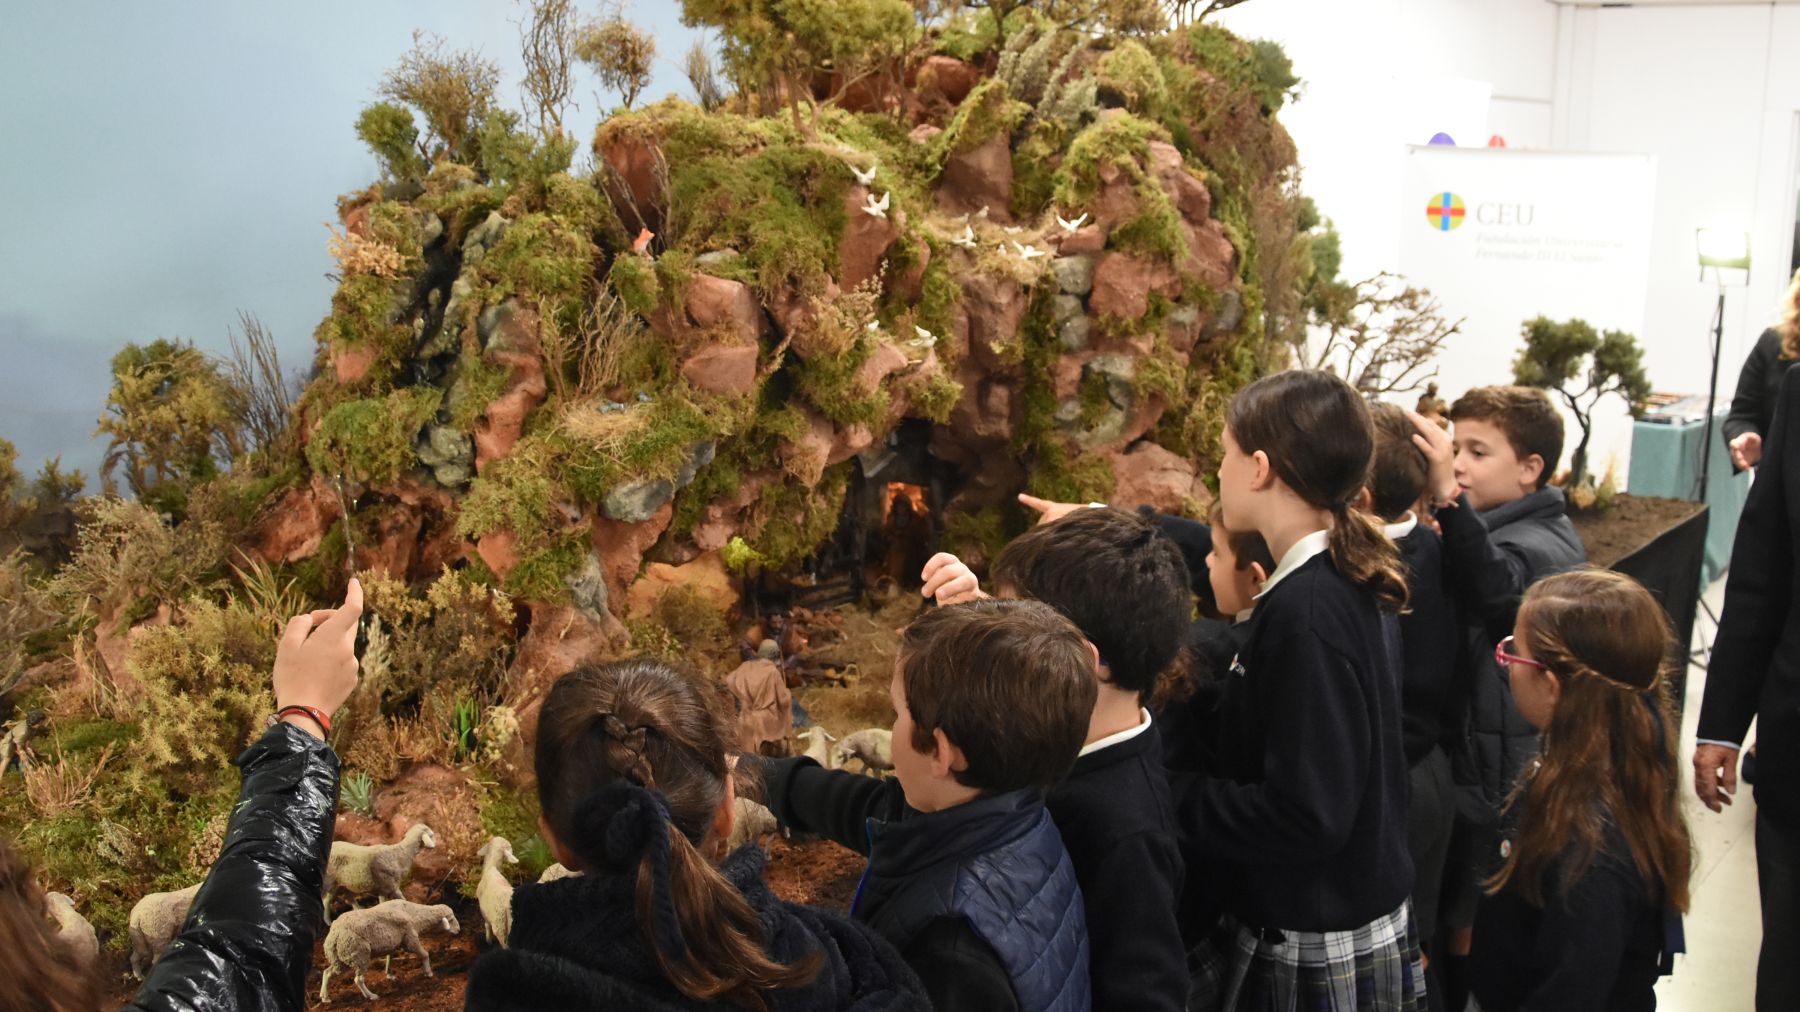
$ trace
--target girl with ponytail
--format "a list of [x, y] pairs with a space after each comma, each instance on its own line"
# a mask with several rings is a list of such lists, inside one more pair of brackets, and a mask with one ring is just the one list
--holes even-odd
[[1477, 914], [1472, 957], [1473, 989], [1484, 1010], [1503, 1012], [1523, 1008], [1620, 1011], [1655, 1009], [1654, 984], [1681, 946], [1679, 915], [1688, 907], [1692, 844], [1681, 808], [1674, 745], [1677, 726], [1663, 674], [1673, 640], [1662, 609], [1648, 591], [1627, 576], [1602, 570], [1582, 570], [1545, 578], [1524, 595], [1513, 634], [1496, 648], [1521, 714], [1543, 733], [1542, 750], [1508, 801], [1509, 834], [1498, 855], [1504, 860]]
[[1226, 915], [1197, 953], [1194, 1008], [1247, 1009], [1275, 1006], [1412, 1012], [1426, 1008], [1420, 951], [1408, 903], [1414, 877], [1406, 839], [1408, 773], [1403, 751], [1394, 615], [1407, 596], [1400, 558], [1377, 524], [1352, 504], [1366, 483], [1375, 443], [1366, 404], [1346, 383], [1327, 372], [1297, 371], [1267, 377], [1239, 391], [1227, 408], [1218, 497], [1226, 530], [1259, 533], [1278, 562], [1257, 599], [1243, 646], [1227, 678], [1221, 708], [1218, 775], [1193, 781], [1178, 800], [1189, 874], [1202, 877], [1222, 899]]
[[762, 882], [763, 854], [753, 843], [726, 855], [739, 779], [727, 746], [733, 735], [701, 682], [660, 662], [639, 659], [577, 669], [555, 683], [540, 710], [534, 760], [541, 811], [540, 828], [559, 862], [582, 875], [514, 889], [511, 948], [483, 955], [471, 972], [466, 1007], [473, 1010], [727, 1008], [877, 1012], [928, 1008], [918, 981], [887, 943], [848, 919], [776, 899]]

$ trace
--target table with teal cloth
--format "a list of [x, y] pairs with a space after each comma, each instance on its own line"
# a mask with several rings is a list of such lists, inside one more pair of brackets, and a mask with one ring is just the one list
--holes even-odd
[[[1633, 495], [1695, 500], [1707, 430], [1702, 421], [1669, 424], [1639, 420], [1634, 424], [1627, 491]], [[1724, 412], [1719, 413], [1710, 432], [1714, 443], [1704, 501], [1711, 506], [1702, 573], [1703, 590], [1728, 569], [1736, 528], [1751, 481], [1748, 472], [1735, 474], [1720, 433]]]

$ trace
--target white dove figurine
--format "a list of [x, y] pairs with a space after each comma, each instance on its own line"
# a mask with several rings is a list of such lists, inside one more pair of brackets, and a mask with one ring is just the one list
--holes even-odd
[[872, 193], [867, 196], [865, 205], [861, 210], [873, 217], [886, 218], [888, 209], [890, 205], [891, 192], [885, 192], [877, 202]]
[[1027, 261], [1046, 255], [1045, 251], [1037, 249], [1035, 246], [1030, 244], [1022, 245], [1014, 240], [1012, 244], [1021, 258]]
[[1080, 216], [1071, 221], [1063, 218], [1059, 215], [1057, 217], [1057, 222], [1060, 228], [1066, 233], [1072, 233], [1079, 229], [1087, 220], [1088, 214], [1084, 211]]
[[977, 244], [974, 231], [972, 226], [965, 224], [961, 235], [951, 240], [953, 244], [966, 249], [974, 249]]
[[1017, 235], [1024, 231], [1023, 226], [1004, 226], [1003, 231], [1009, 235]]
[[918, 336], [913, 340], [908, 342], [909, 346], [930, 349], [937, 341], [937, 337], [925, 328], [915, 325], [914, 330]]
[[987, 220], [989, 213], [989, 206], [985, 204], [975, 213], [975, 220]]
[[873, 164], [865, 171], [859, 169], [853, 165], [849, 166], [850, 170], [858, 183], [864, 186], [870, 185], [875, 179], [878, 169], [878, 164]]

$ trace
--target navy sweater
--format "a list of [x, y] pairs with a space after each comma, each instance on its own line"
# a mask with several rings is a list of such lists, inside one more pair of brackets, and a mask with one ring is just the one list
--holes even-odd
[[1221, 717], [1220, 775], [1185, 783], [1177, 806], [1189, 874], [1207, 876], [1230, 912], [1252, 927], [1316, 932], [1355, 929], [1399, 908], [1412, 890], [1413, 872], [1405, 831], [1408, 779], [1402, 747], [1399, 674], [1394, 670], [1375, 599], [1340, 575], [1326, 552], [1298, 566], [1264, 595], [1249, 622], [1248, 641], [1228, 687]]
[[1402, 653], [1402, 713], [1405, 755], [1409, 766], [1422, 760], [1450, 729], [1459, 727], [1462, 698], [1456, 690], [1461, 631], [1460, 619], [1445, 585], [1443, 552], [1440, 537], [1422, 522], [1409, 533], [1395, 540], [1406, 568], [1409, 593], [1408, 608], [1398, 619]]
[[1065, 781], [1050, 791], [1045, 802], [1069, 852], [1082, 893], [1090, 938], [1090, 965], [1094, 1010], [1184, 1010], [1189, 975], [1176, 912], [1184, 876], [1156, 724], [1134, 737], [1081, 756]]

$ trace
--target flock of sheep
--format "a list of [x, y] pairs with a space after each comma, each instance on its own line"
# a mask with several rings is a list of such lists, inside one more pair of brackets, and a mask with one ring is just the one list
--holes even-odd
[[[351, 969], [358, 990], [369, 1000], [378, 997], [365, 982], [365, 973], [379, 957], [387, 969], [395, 952], [406, 950], [420, 957], [426, 977], [433, 976], [422, 936], [439, 931], [454, 937], [462, 928], [448, 904], [426, 905], [405, 900], [402, 889], [420, 852], [438, 846], [435, 832], [423, 823], [414, 825], [397, 844], [368, 846], [339, 841], [332, 844], [324, 879], [325, 915], [329, 928], [324, 945], [326, 964], [320, 987], [320, 1001], [329, 1003], [328, 986], [334, 972]], [[179, 890], [147, 894], [131, 909], [128, 925], [131, 971], [139, 980], [180, 931], [200, 884]], [[477, 852], [483, 864], [475, 895], [488, 939], [504, 947], [510, 934], [512, 885], [501, 866], [518, 861], [508, 840], [494, 836]], [[816, 725], [799, 734], [806, 754], [828, 768], [839, 768], [851, 759], [859, 760], [865, 773], [892, 771], [891, 736], [888, 730], [871, 728], [838, 739]], [[46, 915], [55, 923], [58, 940], [85, 965], [97, 957], [99, 948], [95, 930], [76, 910], [68, 895], [48, 893]], [[779, 828], [769, 809], [748, 798], [738, 798], [729, 848], [751, 841], [761, 844]], [[375, 897], [377, 905], [350, 909], [333, 919], [330, 901], [339, 890], [353, 898]], [[539, 876], [540, 883], [578, 874], [554, 863]]]

